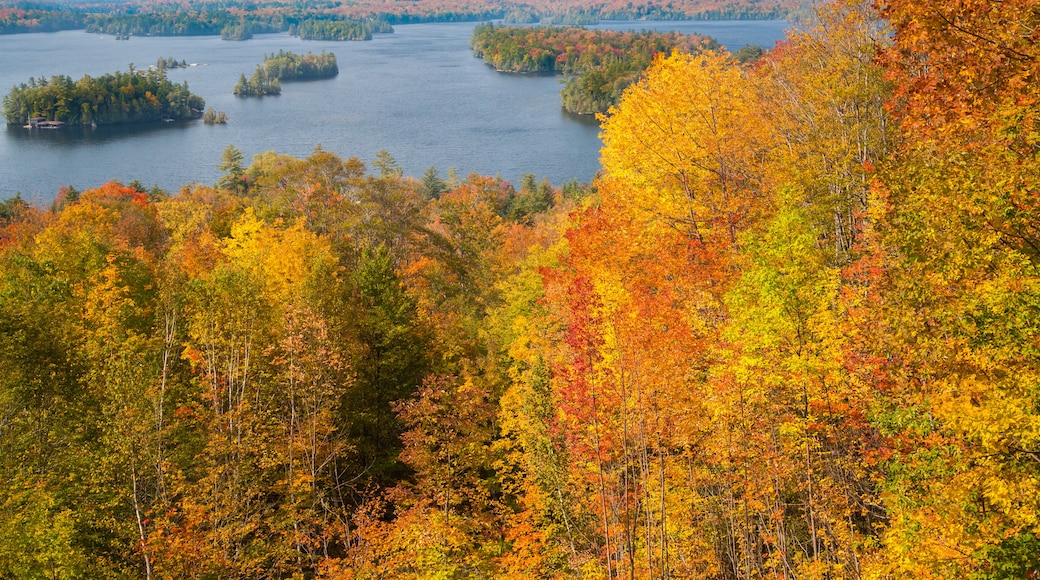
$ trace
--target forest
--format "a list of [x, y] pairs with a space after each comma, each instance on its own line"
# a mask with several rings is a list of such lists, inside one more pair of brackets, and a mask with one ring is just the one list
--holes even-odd
[[127, 13], [101, 13], [91, 15], [85, 27], [86, 32], [117, 35], [154, 36], [214, 36], [219, 35], [228, 40], [244, 40], [254, 32], [276, 32], [281, 29], [280, 25], [269, 22], [263, 22], [253, 19], [247, 22], [239, 16], [226, 11], [197, 11], [164, 10], [150, 13], [131, 12]]
[[368, 164], [317, 148], [304, 159], [268, 151], [247, 161], [229, 145], [214, 185], [191, 184], [174, 193], [115, 183], [80, 191], [65, 187], [48, 209], [13, 198], [0, 207], [0, 578], [610, 578], [1025, 579], [1040, 576], [1040, 102], [1040, 14], [1036, 1], [842, 0], [818, 9], [818, 20], [748, 65], [721, 51], [661, 54], [602, 118], [602, 174], [591, 183], [554, 185], [529, 174], [518, 183], [430, 168], [419, 178], [405, 175], [387, 151]]
[[709, 37], [674, 33], [617, 31], [548, 26], [526, 27], [493, 24], [489, 22], [475, 26], [470, 42], [474, 54], [499, 71], [519, 73], [556, 73], [568, 76], [561, 94], [563, 107], [569, 112], [581, 114], [603, 113], [618, 103], [625, 88], [634, 83], [659, 53], [668, 54], [676, 50], [687, 52], [719, 49], [718, 43]]
[[199, 117], [206, 106], [204, 99], [190, 92], [187, 83], [175, 84], [166, 77], [165, 67], [136, 70], [132, 64], [126, 73], [119, 71], [94, 78], [88, 75], [76, 82], [66, 75], [29, 80], [14, 87], [3, 99], [3, 115], [8, 125], [25, 125], [30, 117], [41, 117], [45, 120], [80, 125], [96, 124], [101, 125], [150, 122], [157, 122], [164, 119], [181, 120]]
[[367, 19], [363, 20], [330, 20], [306, 19], [290, 25], [288, 31], [290, 35], [297, 36], [304, 40], [372, 40], [372, 33], [393, 33], [393, 27], [384, 20]]

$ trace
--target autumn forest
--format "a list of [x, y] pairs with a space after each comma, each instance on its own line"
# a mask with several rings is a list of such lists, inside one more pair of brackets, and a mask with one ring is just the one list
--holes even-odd
[[751, 63], [708, 48], [659, 55], [602, 118], [602, 173], [593, 183], [553, 185], [530, 174], [518, 182], [452, 172], [405, 176], [387, 152], [368, 165], [317, 148], [305, 159], [269, 152], [247, 162], [233, 146], [224, 152], [219, 183], [187, 186], [175, 193], [116, 183], [82, 191], [64, 188], [49, 209], [14, 199], [0, 203], [0, 578], [281, 578], [1016, 579], [1040, 577], [1040, 6], [1036, 0], [840, 1], [819, 9], [818, 20]]

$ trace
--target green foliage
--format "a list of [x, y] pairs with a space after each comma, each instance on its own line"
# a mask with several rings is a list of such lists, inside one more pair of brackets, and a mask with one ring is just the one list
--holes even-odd
[[383, 246], [362, 250], [351, 276], [353, 291], [352, 301], [359, 306], [354, 330], [361, 346], [353, 363], [357, 376], [354, 388], [345, 394], [343, 407], [350, 415], [345, 418], [346, 430], [360, 463], [371, 466], [370, 478], [386, 484], [401, 476], [404, 470], [397, 457], [402, 448], [400, 437], [405, 427], [393, 410], [393, 404], [413, 395], [430, 367], [428, 333], [417, 317], [417, 304], [406, 292], [394, 270], [388, 250]]
[[20, 194], [15, 195], [0, 202], [0, 220], [7, 221], [20, 216], [26, 212], [30, 207], [29, 203], [22, 198]]
[[283, 15], [251, 13], [244, 17], [235, 12], [223, 9], [184, 9], [180, 7], [165, 6], [149, 12], [131, 10], [111, 12], [92, 12], [86, 19], [85, 30], [89, 32], [129, 36], [220, 36], [227, 40], [246, 40], [254, 33], [278, 32], [286, 29]]
[[205, 100], [189, 92], [187, 83], [176, 84], [168, 80], [163, 70], [136, 71], [131, 64], [129, 72], [109, 74], [94, 78], [87, 76], [75, 82], [68, 76], [56, 76], [49, 79], [32, 79], [13, 88], [3, 99], [3, 113], [8, 125], [25, 125], [30, 117], [40, 117], [50, 121], [58, 121], [69, 124], [114, 124], [159, 121], [163, 119], [189, 119], [199, 116], [205, 107]]
[[[128, 578], [383, 577], [1028, 578], [1039, 574], [1040, 454], [1040, 278], [1036, 198], [1037, 48], [1028, 35], [1039, 17], [1021, 0], [986, 6], [892, 0], [884, 6], [897, 28], [891, 35], [865, 3], [843, 2], [820, 8], [821, 25], [792, 33], [791, 42], [746, 68], [724, 53], [659, 56], [604, 122], [603, 178], [556, 189], [526, 173], [517, 186], [486, 176], [408, 178], [385, 150], [366, 168], [317, 147], [305, 160], [268, 151], [246, 168], [240, 150], [226, 148], [217, 187], [187, 186], [174, 198], [134, 183], [61, 193], [49, 212], [13, 198], [0, 209], [0, 578]], [[593, 75], [604, 99], [617, 87]]]
[[604, 113], [619, 102], [625, 89], [639, 78], [641, 70], [634, 70], [631, 63], [620, 60], [613, 60], [608, 64], [594, 67], [583, 71], [579, 74], [568, 78], [564, 87], [561, 91], [562, 102], [565, 109], [573, 113], [582, 114]]
[[383, 178], [400, 177], [402, 174], [402, 170], [393, 157], [387, 150], [380, 150], [376, 155], [373, 165], [379, 172], [379, 176]]
[[743, 64], [753, 63], [762, 58], [764, 51], [761, 47], [754, 45], [746, 45], [733, 53], [734, 59]]
[[228, 145], [223, 151], [221, 161], [219, 168], [224, 174], [217, 183], [217, 187], [239, 194], [244, 193], [247, 185], [243, 163], [243, 155], [241, 151], [232, 145]]
[[530, 11], [518, 8], [514, 8], [506, 11], [502, 19], [504, 24], [537, 24], [540, 20], [539, 16]]
[[242, 22], [225, 25], [220, 32], [221, 40], [230, 40], [241, 41], [251, 39], [253, 35], [253, 31], [251, 25]]
[[233, 90], [233, 94], [240, 96], [258, 96], [279, 95], [281, 91], [280, 83], [278, 78], [270, 75], [262, 65], [257, 65], [256, 69], [247, 81], [244, 75], [241, 75]]
[[535, 215], [547, 212], [555, 203], [555, 192], [546, 178], [540, 184], [536, 183], [534, 174], [525, 174], [522, 178], [521, 189], [509, 202], [505, 209], [505, 215], [514, 221], [529, 224]]
[[541, 20], [543, 24], [559, 26], [581, 26], [597, 24], [599, 21], [599, 16], [596, 10], [573, 10], [562, 13], [553, 14], [546, 17]]
[[33, 32], [53, 32], [63, 30], [83, 29], [88, 17], [83, 12], [67, 6], [46, 5], [31, 3], [25, 3], [18, 9], [0, 11], [0, 34], [9, 34]]
[[448, 190], [448, 185], [446, 181], [441, 178], [437, 168], [430, 166], [424, 173], [421, 180], [422, 181], [423, 195], [428, 199], [435, 199]]
[[266, 56], [262, 65], [269, 77], [276, 78], [281, 81], [292, 80], [306, 80], [335, 77], [339, 72], [334, 53], [323, 52], [319, 55], [309, 53], [301, 55], [281, 50], [276, 54]]
[[72, 508], [61, 504], [51, 491], [38, 484], [26, 484], [21, 486], [12, 486], [14, 493], [1, 496], [0, 507], [0, 576], [12, 578], [38, 579], [59, 578], [88, 578], [89, 557], [75, 545], [76, 514]]
[[1040, 575], [1040, 541], [1034, 533], [1022, 532], [1017, 535], [1010, 537], [995, 545], [987, 546], [976, 557], [988, 563], [983, 569], [972, 576], [972, 580], [1011, 580], [1023, 578], [1031, 578]]
[[160, 57], [157, 61], [156, 68], [161, 70], [175, 68], [185, 68], [188, 66], [185, 60], [178, 61], [171, 57]]
[[353, 19], [337, 20], [308, 18], [289, 26], [289, 33], [304, 40], [332, 40], [339, 41], [362, 40], [372, 40], [372, 33], [389, 33], [394, 31], [388, 22], [381, 20], [357, 20]]
[[115, 35], [119, 38], [142, 36], [226, 35], [230, 38], [240, 38], [242, 34], [307, 30], [316, 37], [329, 40], [362, 39], [369, 33], [393, 32], [390, 24], [428, 22], [484, 22], [498, 19], [518, 23], [590, 24], [602, 20], [767, 19], [799, 18], [812, 10], [796, 0], [781, 0], [766, 4], [752, 0], [727, 0], [708, 2], [697, 0], [675, 0], [666, 4], [641, 4], [618, 0], [603, 2], [533, 0], [520, 5], [506, 6], [482, 1], [459, 3], [454, 0], [418, 0], [413, 2], [390, 4], [376, 0], [360, 0], [347, 4], [337, 4], [322, 0], [306, 0], [289, 4], [259, 4], [237, 0], [186, 5], [159, 2], [143, 7], [132, 3], [84, 4], [43, 3], [28, 1], [17, 2], [0, 11], [0, 34], [78, 29]]
[[227, 124], [227, 114], [222, 111], [215, 111], [212, 107], [208, 107], [203, 115], [203, 122], [206, 124]]

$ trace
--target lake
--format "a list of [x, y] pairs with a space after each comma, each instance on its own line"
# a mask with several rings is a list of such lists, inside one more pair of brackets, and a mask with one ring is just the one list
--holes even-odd
[[[462, 177], [471, 173], [498, 175], [515, 182], [526, 172], [559, 184], [572, 179], [589, 182], [600, 168], [598, 125], [594, 120], [567, 114], [561, 109], [558, 77], [501, 74], [473, 56], [468, 43], [475, 22], [397, 25], [394, 32], [367, 42], [304, 41], [284, 34], [259, 35], [244, 42], [223, 41], [216, 37], [133, 37], [127, 41], [80, 31], [0, 36], [0, 90], [5, 94], [15, 85], [36, 78], [65, 74], [76, 80], [127, 69], [131, 62], [138, 69], [154, 65], [161, 56], [197, 65], [167, 72], [173, 82], [187, 81], [192, 92], [203, 97], [209, 107], [228, 113], [227, 125], [206, 125], [199, 121], [148, 125], [28, 131], [17, 126], [5, 127], [0, 135], [0, 199], [19, 193], [34, 203], [48, 204], [62, 184], [85, 190], [111, 180], [135, 180], [174, 192], [192, 182], [211, 184], [218, 180], [221, 153], [229, 143], [242, 150], [247, 160], [267, 150], [305, 157], [318, 145], [344, 158], [357, 157], [368, 164], [381, 149], [390, 152], [407, 175], [419, 176], [432, 165], [444, 176], [453, 167]], [[265, 55], [283, 50], [299, 53], [334, 51], [341, 73], [333, 79], [283, 84], [280, 96], [243, 99], [230, 94], [240, 74], [249, 76]], [[786, 21], [705, 21], [659, 22], [605, 22], [589, 28], [675, 30], [708, 34], [734, 50], [748, 43], [769, 47], [784, 36]]]

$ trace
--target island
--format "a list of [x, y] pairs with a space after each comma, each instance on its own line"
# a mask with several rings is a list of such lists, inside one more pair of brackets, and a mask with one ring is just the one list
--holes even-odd
[[319, 54], [309, 53], [302, 55], [287, 51], [281, 50], [277, 54], [265, 55], [263, 66], [269, 76], [277, 78], [281, 81], [310, 80], [335, 77], [339, 71], [335, 53], [323, 52]]
[[188, 63], [183, 59], [179, 61], [172, 57], [160, 57], [157, 61], [155, 67], [161, 70], [180, 68], [188, 68]]
[[131, 64], [127, 72], [119, 71], [97, 77], [85, 76], [77, 82], [65, 75], [37, 79], [30, 77], [29, 81], [13, 87], [3, 100], [3, 115], [8, 125], [24, 125], [28, 127], [54, 127], [66, 125], [106, 125], [171, 121], [198, 118], [206, 106], [204, 99], [190, 92], [187, 82], [178, 84], [168, 80], [164, 69], [137, 70]]
[[259, 65], [249, 79], [241, 75], [232, 92], [237, 96], [263, 96], [281, 94], [281, 81], [312, 80], [335, 77], [339, 72], [335, 55], [324, 51], [320, 54], [309, 53], [302, 55], [282, 50], [275, 54], [266, 55], [263, 63]]
[[206, 109], [205, 113], [203, 115], [203, 122], [206, 124], [227, 124], [227, 114], [222, 111], [216, 111], [211, 107]]

